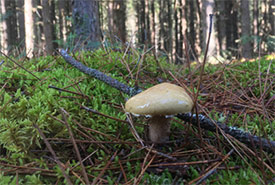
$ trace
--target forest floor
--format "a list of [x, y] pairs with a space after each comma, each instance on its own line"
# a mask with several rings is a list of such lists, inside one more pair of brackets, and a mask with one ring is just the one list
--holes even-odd
[[[65, 62], [61, 56], [50, 56], [37, 58], [30, 60], [13, 58], [21, 67], [6, 58], [1, 58], [4, 62], [0, 66], [0, 184], [156, 184], [198, 184], [204, 182], [208, 184], [274, 184], [275, 163], [274, 152], [269, 153], [255, 147], [247, 146], [228, 134], [207, 131], [176, 118], [172, 118], [171, 132], [169, 141], [160, 145], [155, 145], [147, 140], [147, 130], [146, 117], [125, 116], [124, 104], [128, 96], [100, 81], [87, 76]], [[202, 114], [209, 118], [233, 127], [237, 127], [246, 132], [274, 141], [275, 137], [274, 129], [275, 125], [275, 55], [268, 55], [248, 61], [244, 60], [240, 61], [236, 60], [213, 65], [207, 64], [201, 74], [202, 65], [197, 62], [187, 65], [167, 63], [165, 57], [157, 58], [149, 53], [141, 52], [132, 48], [126, 51], [114, 50], [103, 48], [93, 52], [75, 53], [73, 57], [87, 66], [99, 70], [112, 77], [132, 87], [138, 85], [142, 90], [162, 82], [168, 82], [187, 87], [194, 98], [199, 87], [197, 102], [198, 113]]]

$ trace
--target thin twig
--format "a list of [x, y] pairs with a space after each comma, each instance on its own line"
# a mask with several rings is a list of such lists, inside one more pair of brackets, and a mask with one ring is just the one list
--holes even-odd
[[73, 134], [69, 125], [67, 121], [67, 118], [65, 114], [69, 114], [62, 108], [61, 107], [61, 111], [63, 119], [68, 130], [69, 134], [71, 138], [72, 143], [76, 153], [77, 157], [82, 169], [82, 174], [84, 177], [84, 179], [86, 184], [90, 184], [86, 171], [85, 167], [81, 158], [81, 156], [75, 140]]
[[58, 165], [61, 170], [64, 177], [69, 185], [73, 185], [73, 184], [70, 179], [68, 175], [67, 175], [65, 170], [63, 166], [64, 166], [59, 160], [55, 153], [50, 144], [47, 140], [46, 136], [44, 134], [38, 126], [39, 125], [34, 124], [33, 125], [38, 131], [40, 135], [43, 139], [43, 140], [45, 143], [48, 149], [51, 153], [54, 158], [55, 161]]
[[187, 184], [194, 184], [192, 183], [196, 182], [196, 185], [200, 184], [202, 182], [207, 179], [210, 175], [214, 173], [221, 164], [233, 153], [234, 149], [232, 149], [232, 151], [231, 149], [229, 153], [228, 151], [228, 154], [224, 156], [222, 160], [219, 162], [215, 163], [211, 170], [210, 170], [202, 176], [201, 176], [198, 178], [194, 180]]
[[24, 70], [29, 73], [36, 78], [36, 79], [41, 80], [40, 78], [35, 75], [30, 71], [28, 70], [24, 67], [11, 58], [0, 50], [0, 53], [10, 60], [12, 62]]
[[117, 150], [107, 163], [100, 173], [94, 180], [92, 184], [93, 185], [95, 185], [97, 182], [100, 177], [101, 179], [101, 177], [105, 172], [107, 168], [108, 168], [111, 163], [115, 158], [117, 154]]

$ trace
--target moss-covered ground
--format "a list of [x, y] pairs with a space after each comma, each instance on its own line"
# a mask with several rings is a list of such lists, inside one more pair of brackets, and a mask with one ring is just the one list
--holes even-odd
[[[195, 183], [203, 180], [208, 184], [258, 184], [274, 182], [274, 154], [266, 153], [260, 149], [246, 147], [229, 136], [229, 140], [222, 135], [200, 129], [173, 117], [170, 141], [164, 145], [151, 147], [151, 143], [146, 141], [146, 118], [140, 118], [131, 117], [134, 125], [133, 131], [122, 107], [129, 96], [97, 80], [82, 73], [65, 62], [61, 56], [49, 56], [26, 60], [13, 58], [31, 73], [16, 65], [6, 58], [2, 58], [5, 62], [0, 67], [0, 184], [69, 184], [60, 168], [63, 168], [73, 184], [86, 184], [85, 173], [90, 183], [101, 184], [180, 184]], [[249, 61], [235, 61], [228, 64], [206, 65], [199, 90], [198, 105], [200, 113], [229, 125], [238, 127], [248, 132], [274, 141], [275, 113], [275, 56], [269, 55]], [[144, 55], [136, 50], [131, 50], [127, 52], [111, 51], [106, 52], [103, 48], [93, 52], [75, 53], [74, 57], [89, 67], [99, 70], [132, 87], [136, 85], [143, 89], [165, 81], [177, 84], [181, 83], [189, 87], [191, 93], [196, 92], [200, 74], [199, 64], [194, 63], [189, 70], [187, 65], [168, 64], [164, 58], [157, 59], [148, 53]], [[50, 150], [35, 125], [42, 131], [53, 150]], [[134, 130], [145, 142], [145, 147], [134, 137]], [[81, 155], [77, 156], [76, 147]], [[57, 158], [52, 156], [53, 151]], [[62, 166], [57, 164], [58, 160]]]

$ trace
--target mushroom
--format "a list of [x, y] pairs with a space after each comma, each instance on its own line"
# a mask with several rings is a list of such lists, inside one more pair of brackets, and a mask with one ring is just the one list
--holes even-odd
[[150, 88], [132, 97], [126, 102], [125, 107], [126, 112], [129, 112], [135, 115], [145, 115], [150, 117], [149, 122], [149, 138], [152, 142], [156, 143], [160, 143], [169, 139], [170, 127], [170, 122], [171, 116], [176, 114], [190, 112], [193, 106], [193, 102], [191, 98], [183, 88], [179, 86], [173, 84], [167, 83], [161, 83]]

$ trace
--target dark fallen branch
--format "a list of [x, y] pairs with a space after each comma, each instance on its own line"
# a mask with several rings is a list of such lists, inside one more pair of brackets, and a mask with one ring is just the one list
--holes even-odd
[[[229, 127], [224, 124], [217, 122], [213, 123], [211, 120], [200, 114], [198, 116], [199, 120], [197, 121], [196, 114], [186, 113], [188, 114], [180, 114], [176, 116], [180, 119], [186, 121], [198, 127], [198, 122], [199, 122], [201, 128], [211, 131], [216, 131], [216, 125], [227, 134], [228, 134], [245, 144], [252, 147], [254, 146], [258, 148], [261, 148], [267, 152], [274, 153], [275, 147], [275, 142], [267, 140], [267, 139], [252, 135], [239, 129], [235, 127]], [[139, 93], [143, 90], [133, 88], [114, 79], [95, 69], [91, 69], [79, 62], [69, 55], [67, 53], [65, 50], [61, 49], [60, 54], [65, 60], [65, 61], [78, 69], [88, 75], [102, 81], [115, 88], [131, 96]]]
[[103, 73], [102, 72], [95, 69], [89, 68], [76, 60], [68, 54], [65, 50], [61, 49], [60, 52], [61, 56], [70, 64], [81, 71], [82, 72], [99, 80], [102, 81], [124, 93], [128, 94], [132, 96], [137, 94], [141, 92], [143, 90], [130, 87], [127, 85], [122, 83]]
[[[248, 145], [250, 146], [254, 146], [258, 148], [262, 147], [262, 149], [268, 152], [273, 153], [274, 153], [275, 146], [275, 142], [274, 141], [270, 141], [264, 138], [259, 137], [243, 131], [239, 129], [236, 127], [229, 127], [226, 125], [219, 122], [215, 122], [215, 123], [208, 118], [200, 114], [197, 116], [199, 117], [199, 121], [200, 127], [206, 130], [214, 132], [216, 131], [216, 125], [225, 133], [230, 135], [243, 143]], [[196, 118], [196, 114], [186, 113], [188, 114], [181, 114], [177, 115], [177, 117], [192, 124], [198, 127], [198, 123]]]

